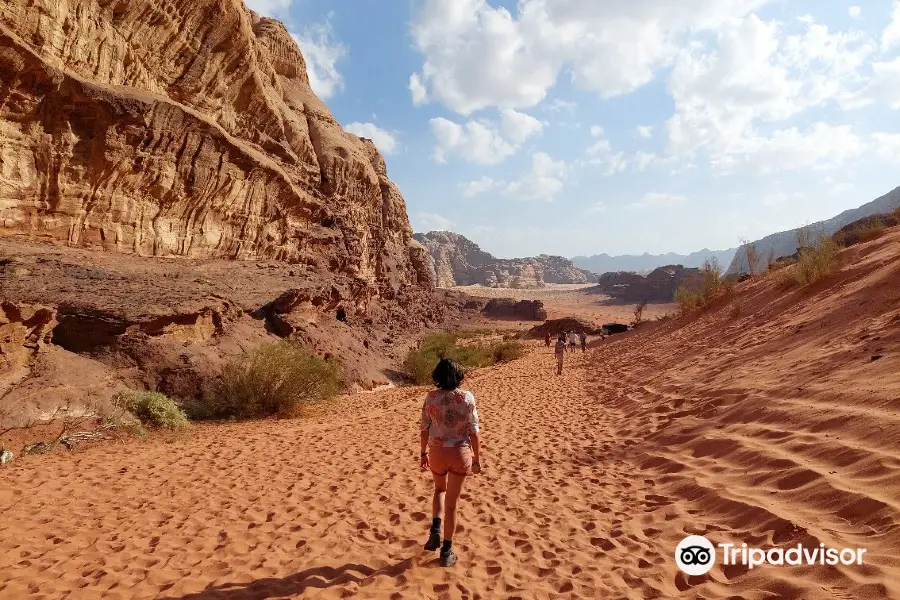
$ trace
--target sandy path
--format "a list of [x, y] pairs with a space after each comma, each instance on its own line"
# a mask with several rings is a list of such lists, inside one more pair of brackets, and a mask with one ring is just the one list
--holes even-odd
[[[477, 599], [510, 598], [584, 598], [762, 600], [898, 599], [900, 589], [900, 230], [856, 252], [848, 267], [829, 282], [810, 289], [780, 290], [769, 279], [748, 283], [739, 294], [692, 320], [656, 323], [570, 356], [565, 377], [557, 378], [551, 351], [533, 343], [523, 359], [473, 373], [466, 385], [476, 393], [483, 425], [487, 473], [467, 482], [456, 541], [461, 562], [446, 570], [421, 549], [429, 523], [430, 478], [417, 469], [418, 420], [424, 389], [391, 389], [349, 397], [325, 419], [199, 427], [190, 437], [169, 443], [158, 439], [18, 461], [0, 472], [0, 598], [158, 598], [166, 600], [236, 600], [274, 598]], [[740, 567], [716, 565], [707, 576], [687, 578], [673, 564], [674, 547], [687, 533], [750, 545], [866, 547], [864, 566]]]
[[632, 481], [627, 465], [610, 460], [599, 466], [597, 452], [622, 443], [617, 411], [600, 410], [589, 399], [585, 355], [573, 353], [565, 379], [556, 379], [552, 355], [541, 347], [519, 362], [474, 373], [468, 384], [477, 396], [485, 430], [485, 454], [490, 474], [470, 480], [464, 498], [457, 542], [462, 559], [456, 570], [438, 568], [434, 554], [420, 550], [430, 515], [430, 481], [417, 467], [417, 421], [423, 390], [392, 390], [351, 398], [330, 421], [257, 423], [202, 428], [188, 440], [105, 447], [41, 460], [24, 461], [5, 471], [0, 500], [4, 517], [0, 532], [0, 598], [114, 598], [225, 599], [284, 597], [344, 597], [351, 591], [363, 597], [396, 598], [552, 597], [569, 593], [592, 598], [595, 590], [616, 584], [616, 577], [596, 565], [630, 506], [643, 502], [638, 493], [645, 483]]

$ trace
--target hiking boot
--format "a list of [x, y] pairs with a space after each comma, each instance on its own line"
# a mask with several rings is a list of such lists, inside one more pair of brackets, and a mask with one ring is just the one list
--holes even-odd
[[442, 551], [440, 555], [440, 565], [443, 567], [448, 567], [454, 565], [457, 561], [457, 557], [451, 548], [446, 551]]
[[428, 540], [425, 544], [424, 549], [427, 551], [433, 551], [438, 549], [441, 545], [441, 537], [439, 532], [431, 531]]

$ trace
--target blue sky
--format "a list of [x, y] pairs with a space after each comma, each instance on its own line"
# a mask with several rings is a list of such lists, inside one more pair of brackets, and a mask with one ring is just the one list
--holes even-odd
[[900, 184], [900, 0], [809, 1], [801, 0], [377, 0], [249, 0], [251, 9], [284, 21], [309, 61], [313, 87], [346, 129], [375, 140], [386, 156], [390, 177], [401, 187], [414, 230], [449, 229], [463, 234], [497, 256], [655, 253], [718, 249], [828, 217], [871, 200]]

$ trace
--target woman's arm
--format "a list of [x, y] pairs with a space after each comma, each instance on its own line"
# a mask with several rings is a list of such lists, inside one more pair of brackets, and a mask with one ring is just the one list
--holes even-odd
[[420, 465], [422, 470], [429, 470], [429, 464], [427, 452], [427, 447], [430, 435], [431, 417], [428, 402], [428, 396], [423, 405], [420, 429]]
[[470, 433], [469, 437], [472, 448], [473, 454], [473, 461], [479, 463], [480, 463], [480, 442], [478, 433]]

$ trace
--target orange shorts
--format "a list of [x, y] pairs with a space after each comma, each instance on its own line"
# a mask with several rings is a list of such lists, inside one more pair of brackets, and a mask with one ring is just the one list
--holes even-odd
[[472, 468], [473, 454], [470, 446], [466, 445], [454, 447], [430, 446], [429, 451], [429, 464], [432, 472], [437, 475], [441, 476], [451, 472], [460, 476], [472, 475]]

